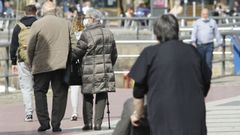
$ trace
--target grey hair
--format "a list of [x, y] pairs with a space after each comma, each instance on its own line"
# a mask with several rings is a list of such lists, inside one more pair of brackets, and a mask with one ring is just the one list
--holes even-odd
[[46, 3], [45, 1], [42, 7], [42, 11], [44, 15], [45, 13], [51, 11], [55, 11], [56, 9], [56, 5], [54, 3], [50, 1], [46, 1]]
[[102, 13], [98, 10], [93, 8], [90, 8], [92, 9], [88, 9], [86, 12], [86, 16], [87, 15], [93, 18], [98, 21], [102, 20], [103, 16], [104, 17]]
[[165, 42], [171, 40], [178, 40], [179, 38], [179, 26], [177, 18], [174, 15], [170, 14], [166, 14], [164, 15], [163, 15], [159, 18], [157, 20], [154, 25], [154, 30], [153, 30], [155, 35], [156, 35], [158, 41], [163, 42]]

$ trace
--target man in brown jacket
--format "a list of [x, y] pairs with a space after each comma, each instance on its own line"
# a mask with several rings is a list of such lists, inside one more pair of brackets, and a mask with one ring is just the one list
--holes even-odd
[[67, 21], [63, 19], [56, 16], [55, 13], [56, 9], [54, 3], [48, 1], [43, 4], [43, 17], [34, 23], [31, 28], [31, 34], [29, 43], [28, 52], [29, 62], [32, 69], [32, 73], [34, 77], [34, 91], [36, 106], [36, 111], [40, 126], [38, 129], [39, 132], [44, 131], [50, 129], [48, 108], [47, 103], [47, 97], [46, 95], [48, 91], [50, 82], [52, 87], [53, 93], [53, 101], [51, 123], [53, 132], [60, 132], [61, 130], [60, 126], [62, 118], [64, 117], [66, 106], [68, 90], [68, 85], [64, 83], [64, 73], [68, 56], [69, 50], [70, 38], [68, 37], [73, 37], [70, 43], [74, 43], [74, 34], [69, 36], [70, 31], [69, 26]]

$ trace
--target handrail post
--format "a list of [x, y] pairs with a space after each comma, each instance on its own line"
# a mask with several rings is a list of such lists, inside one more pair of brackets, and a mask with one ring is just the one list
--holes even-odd
[[12, 18], [9, 18], [8, 22], [8, 26], [7, 31], [8, 29], [8, 41], [12, 40], [10, 39], [11, 35], [11, 31], [10, 27], [11, 23], [10, 24], [11, 20], [10, 19]]
[[139, 40], [139, 25], [140, 21], [138, 19], [137, 24], [137, 40]]
[[9, 86], [9, 46], [6, 46], [6, 55], [5, 59], [6, 57], [5, 64], [6, 62], [5, 71], [5, 94], [8, 94], [9, 92], [9, 88], [8, 90]]
[[222, 76], [226, 75], [225, 74], [225, 69], [226, 69], [225, 65], [226, 67], [226, 63], [225, 60], [226, 62], [225, 57], [226, 59], [225, 53], [226, 47], [226, 43], [225, 38], [226, 40], [226, 35], [223, 35], [223, 39], [222, 52]]

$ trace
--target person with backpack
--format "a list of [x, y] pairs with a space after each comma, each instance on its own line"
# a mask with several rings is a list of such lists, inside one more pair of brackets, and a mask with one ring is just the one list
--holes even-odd
[[28, 37], [30, 32], [30, 28], [33, 22], [37, 21], [36, 14], [37, 8], [33, 5], [27, 5], [25, 9], [25, 16], [22, 18], [20, 20], [16, 25], [13, 31], [13, 33], [10, 48], [10, 53], [12, 64], [12, 73], [14, 74], [18, 74], [20, 87], [23, 97], [23, 101], [25, 109], [25, 121], [27, 122], [31, 122], [33, 118], [32, 116], [33, 112], [33, 102], [32, 98], [33, 92], [33, 81], [29, 66], [28, 67], [27, 56]]

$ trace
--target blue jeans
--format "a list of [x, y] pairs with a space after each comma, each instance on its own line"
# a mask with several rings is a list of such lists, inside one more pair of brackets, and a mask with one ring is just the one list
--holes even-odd
[[18, 65], [19, 82], [21, 91], [22, 93], [24, 106], [25, 108], [25, 114], [28, 115], [32, 115], [33, 113], [33, 98], [32, 100], [33, 96], [33, 77], [28, 66], [23, 62], [19, 62]]
[[212, 63], [213, 55], [214, 45], [212, 41], [211, 43], [203, 44], [198, 44], [197, 47], [198, 50], [203, 59], [205, 60], [209, 68], [212, 69]]

